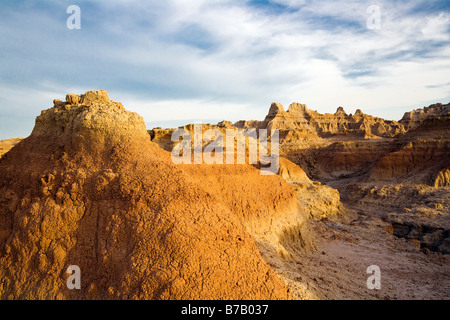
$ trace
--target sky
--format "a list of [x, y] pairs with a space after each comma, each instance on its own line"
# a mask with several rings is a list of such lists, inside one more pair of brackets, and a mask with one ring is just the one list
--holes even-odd
[[[0, 139], [29, 135], [41, 110], [51, 108], [53, 99], [64, 100], [67, 93], [83, 93], [89, 90], [107, 90], [112, 100], [122, 102], [126, 108], [143, 116], [148, 129], [158, 126], [173, 127], [196, 121], [215, 123], [222, 120], [263, 120], [272, 102], [281, 102], [286, 108], [293, 102], [305, 103], [311, 109], [324, 113], [334, 113], [340, 105], [350, 114], [359, 108], [365, 113], [391, 120], [399, 120], [405, 112], [439, 102], [450, 103], [450, 1], [414, 0], [410, 1], [252, 0], [99, 0], [95, 1], [55, 0], [0, 0]], [[80, 7], [80, 29], [69, 29], [67, 24], [73, 13], [66, 10], [71, 4]]]

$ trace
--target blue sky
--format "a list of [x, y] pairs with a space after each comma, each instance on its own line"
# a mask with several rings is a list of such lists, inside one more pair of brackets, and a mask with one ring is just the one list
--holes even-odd
[[[215, 122], [222, 120], [263, 119], [272, 102], [280, 102], [287, 107], [292, 101], [306, 103], [311, 109], [333, 113], [341, 105], [349, 114], [360, 108], [366, 113], [398, 121], [404, 112], [437, 102], [448, 103], [450, 99], [450, 1], [359, 1], [247, 0], [185, 0], [71, 1], [59, 0], [47, 1], [1, 0], [0, 8], [0, 139], [29, 135], [41, 110], [51, 107], [53, 98], [64, 100], [66, 93], [83, 93], [88, 90], [106, 89], [113, 100], [122, 102], [126, 108], [142, 115], [149, 128], [159, 125], [172, 127], [194, 121]], [[81, 10], [81, 30], [68, 30], [66, 8], [77, 4]], [[381, 15], [380, 30], [367, 29], [369, 5], [378, 5]]]

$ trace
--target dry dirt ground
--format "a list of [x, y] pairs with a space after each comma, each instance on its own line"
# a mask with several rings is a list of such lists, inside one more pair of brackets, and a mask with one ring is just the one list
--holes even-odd
[[[281, 277], [291, 286], [297, 298], [320, 299], [450, 299], [450, 256], [439, 253], [431, 252], [426, 253], [420, 250], [420, 245], [417, 241], [398, 238], [392, 235], [392, 225], [377, 218], [366, 216], [360, 214], [357, 219], [347, 224], [329, 221], [311, 222], [316, 233], [320, 246], [319, 251], [314, 253], [300, 254], [291, 261], [274, 261], [270, 263]], [[367, 285], [367, 279], [372, 275], [367, 273], [367, 268], [371, 265], [376, 265], [380, 267], [381, 273], [381, 290], [368, 290]]]

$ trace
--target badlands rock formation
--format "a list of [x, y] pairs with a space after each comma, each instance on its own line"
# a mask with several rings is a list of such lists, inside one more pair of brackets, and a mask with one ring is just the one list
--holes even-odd
[[[343, 198], [349, 207], [384, 220], [394, 225], [394, 233], [400, 237], [418, 240], [421, 248], [427, 248], [434, 251], [447, 252], [448, 235], [450, 228], [450, 200], [447, 189], [433, 189], [450, 186], [450, 105], [437, 104], [406, 113], [400, 122], [387, 121], [363, 114], [359, 109], [353, 116], [346, 114], [342, 107], [333, 115], [321, 115], [314, 111], [310, 111], [305, 105], [293, 103], [286, 112], [281, 104], [273, 103], [264, 121], [237, 122], [235, 126], [246, 127], [277, 128], [284, 133], [281, 142], [281, 154], [304, 169], [309, 178], [327, 183], [339, 190], [325, 188], [317, 183], [309, 183], [302, 177], [303, 182], [295, 184], [300, 200], [311, 219], [329, 218], [344, 211], [339, 200]], [[293, 181], [287, 169], [280, 169], [281, 176]], [[420, 204], [413, 201], [419, 194], [421, 199]], [[387, 184], [378, 192], [379, 184]], [[316, 212], [310, 208], [322, 208]]]
[[445, 105], [438, 103], [439, 104], [434, 104], [424, 108], [411, 111], [412, 112], [406, 112], [403, 117], [399, 122], [404, 126], [405, 130], [410, 131], [408, 130], [414, 129], [421, 125], [426, 119], [431, 118], [447, 116], [447, 118], [450, 114], [450, 104]]
[[[278, 176], [261, 176], [258, 170], [249, 165], [221, 166], [174, 166], [168, 153], [152, 142], [141, 117], [127, 110], [119, 103], [111, 101], [105, 91], [90, 91], [83, 95], [67, 95], [65, 102], [54, 100], [54, 107], [42, 112], [30, 137], [17, 144], [0, 162], [0, 299], [286, 299], [291, 297], [289, 289], [262, 258], [288, 258], [295, 253], [314, 249], [315, 242], [304, 218], [294, 188]], [[81, 290], [68, 290], [66, 268], [75, 264], [81, 268]]]
[[241, 121], [235, 124], [239, 127], [253, 127], [284, 130], [299, 130], [306, 133], [316, 134], [321, 137], [326, 137], [343, 134], [348, 135], [353, 134], [357, 136], [370, 137], [373, 135], [381, 137], [395, 137], [405, 132], [404, 127], [395, 121], [388, 121], [362, 113], [359, 108], [354, 115], [348, 115], [341, 106], [334, 114], [321, 114], [316, 111], [309, 110], [306, 105], [298, 103], [292, 103], [286, 112], [281, 104], [277, 103], [273, 103], [270, 108], [269, 112], [264, 121], [260, 122], [246, 122]]
[[[286, 110], [278, 103], [272, 104], [265, 119], [203, 125], [203, 130], [216, 129], [223, 135], [227, 129], [279, 129], [281, 142], [278, 175], [262, 176], [257, 165], [174, 165], [169, 154], [174, 145], [171, 136], [175, 129], [155, 128], [147, 131], [142, 118], [109, 99], [106, 91], [89, 91], [82, 95], [69, 94], [64, 101], [54, 99], [54, 107], [42, 112], [30, 137], [13, 141], [1, 141], [0, 147], [6, 153], [0, 160], [0, 299], [385, 299], [448, 299], [450, 290], [450, 202], [449, 105], [437, 104], [405, 114], [401, 121], [388, 121], [365, 114], [359, 110], [350, 116], [340, 107], [335, 114], [321, 114], [295, 102]], [[366, 267], [376, 263], [383, 269], [382, 291], [366, 289]], [[77, 264], [81, 270], [82, 290], [68, 290], [66, 268]], [[194, 125], [185, 125], [184, 129], [193, 134]]]
[[449, 185], [447, 170], [450, 170], [450, 133], [450, 104], [444, 105], [438, 104], [411, 112], [406, 113], [400, 122], [388, 121], [365, 114], [359, 109], [354, 115], [348, 115], [341, 106], [334, 114], [321, 114], [316, 111], [312, 111], [302, 104], [292, 103], [286, 112], [280, 103], [273, 103], [264, 121], [238, 121], [235, 126], [241, 128], [263, 128], [280, 130], [281, 154], [303, 168], [309, 177], [323, 181], [328, 181], [345, 178], [359, 177], [361, 181], [397, 181], [442, 186]]
[[424, 109], [428, 112], [421, 110], [405, 114], [404, 118], [411, 118], [416, 119], [413, 123], [408, 121], [408, 126], [413, 128], [397, 140], [392, 143], [392, 151], [381, 157], [375, 162], [368, 178], [371, 181], [399, 181], [411, 183], [417, 183], [440, 186], [450, 185], [446, 172], [450, 169], [450, 105], [443, 106], [441, 105], [434, 105]]
[[300, 167], [292, 162], [280, 156], [279, 172], [277, 173], [284, 179], [292, 184], [297, 192], [298, 197], [304, 211], [309, 219], [313, 220], [330, 219], [338, 219], [343, 220], [354, 219], [355, 215], [350, 211], [345, 209], [340, 200], [340, 195], [338, 191], [317, 181], [311, 181]]

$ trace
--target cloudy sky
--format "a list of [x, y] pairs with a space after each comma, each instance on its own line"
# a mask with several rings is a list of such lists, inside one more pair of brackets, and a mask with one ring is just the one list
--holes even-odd
[[[54, 98], [64, 100], [66, 93], [83, 93], [88, 90], [106, 89], [113, 100], [122, 102], [126, 108], [142, 115], [148, 126], [177, 126], [193, 121], [216, 122], [222, 120], [263, 119], [273, 101], [280, 102], [287, 107], [292, 101], [306, 103], [311, 109], [333, 113], [341, 105], [351, 114], [359, 107], [366, 113], [398, 121], [406, 111], [438, 102], [450, 102], [450, 1], [375, 1], [231, 0], [189, 0], [67, 1], [1, 0], [0, 5], [0, 139], [29, 135], [40, 110], [50, 108]], [[67, 29], [67, 7], [77, 5], [81, 10], [81, 29]], [[378, 29], [374, 27], [373, 4], [379, 9], [381, 19]]]

